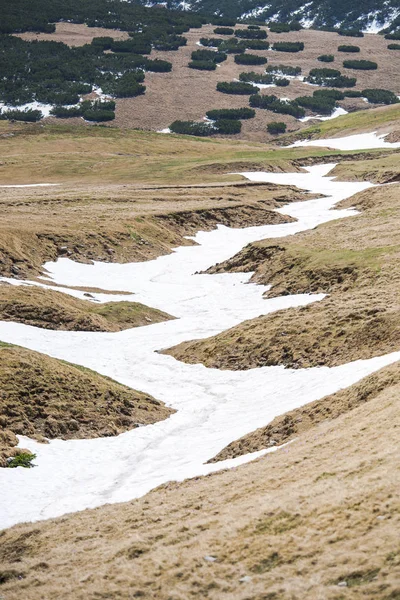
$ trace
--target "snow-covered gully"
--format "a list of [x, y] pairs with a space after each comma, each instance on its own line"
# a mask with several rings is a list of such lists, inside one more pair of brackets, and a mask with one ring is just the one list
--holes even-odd
[[[368, 360], [354, 362], [339, 367], [292, 370], [281, 367], [266, 367], [241, 372], [222, 371], [181, 363], [156, 351], [190, 339], [209, 337], [245, 320], [283, 308], [308, 304], [322, 299], [323, 295], [299, 295], [268, 299], [263, 298], [266, 287], [247, 283], [251, 274], [232, 274], [210, 275], [196, 273], [235, 254], [247, 243], [266, 238], [277, 238], [309, 229], [330, 220], [353, 215], [354, 210], [332, 210], [336, 203], [373, 185], [360, 182], [343, 183], [326, 176], [334, 165], [320, 165], [305, 169], [303, 173], [243, 173], [250, 180], [294, 185], [326, 197], [284, 206], [279, 212], [296, 218], [297, 222], [233, 230], [221, 226], [215, 231], [198, 233], [195, 238], [198, 245], [179, 248], [171, 254], [146, 263], [121, 264], [97, 263], [90, 265], [75, 263], [66, 258], [46, 265], [52, 279], [59, 284], [124, 290], [134, 293], [135, 300], [163, 310], [179, 318], [175, 320], [115, 333], [98, 333], [51, 331], [9, 322], [0, 322], [0, 339], [86, 366], [128, 385], [151, 394], [178, 410], [170, 419], [110, 438], [65, 441], [55, 440], [45, 445], [23, 438], [21, 444], [37, 453], [36, 469], [2, 469], [0, 475], [1, 505], [1, 526], [5, 527], [22, 521], [43, 519], [82, 509], [139, 497], [160, 484], [206, 473], [252, 459], [254, 455], [211, 465], [204, 464], [231, 441], [269, 422], [276, 416], [350, 385], [372, 372], [400, 358], [400, 352]], [[289, 451], [296, 452], [294, 443]]]

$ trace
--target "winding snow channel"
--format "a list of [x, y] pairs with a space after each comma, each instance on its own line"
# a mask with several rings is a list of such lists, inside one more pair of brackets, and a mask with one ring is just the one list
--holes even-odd
[[285, 308], [303, 305], [322, 299], [323, 295], [295, 295], [263, 300], [266, 287], [247, 283], [251, 273], [210, 275], [195, 273], [232, 256], [248, 243], [265, 238], [278, 238], [312, 228], [321, 223], [355, 214], [354, 210], [331, 210], [336, 203], [373, 185], [359, 182], [343, 183], [326, 176], [334, 165], [318, 165], [295, 174], [243, 173], [250, 180], [294, 185], [326, 197], [283, 206], [280, 212], [296, 218], [297, 222], [240, 229], [232, 229], [221, 226], [216, 230], [194, 236], [198, 245], [178, 248], [171, 254], [149, 262], [126, 264], [96, 263], [92, 265], [80, 264], [65, 258], [46, 265], [54, 281], [63, 284], [133, 292], [137, 301], [163, 310], [175, 316], [175, 320], [115, 333], [99, 333], [52, 331], [10, 322], [0, 322], [0, 339], [86, 366], [132, 387], [150, 394], [178, 410], [169, 419], [124, 433], [116, 437], [85, 440], [54, 440], [45, 446], [23, 437], [20, 444], [37, 453], [36, 469], [0, 469], [1, 518], [0, 525], [4, 527], [26, 520], [38, 520], [108, 503], [130, 500], [169, 480], [181, 480], [249, 460], [259, 453], [212, 465], [205, 465], [206, 461], [235, 439], [269, 422], [276, 416], [350, 385], [374, 371], [400, 358], [400, 352], [368, 360], [358, 361], [334, 368], [286, 369], [282, 367], [266, 367], [243, 371], [223, 371], [178, 362], [174, 358], [155, 352], [187, 340], [214, 335], [245, 320]]

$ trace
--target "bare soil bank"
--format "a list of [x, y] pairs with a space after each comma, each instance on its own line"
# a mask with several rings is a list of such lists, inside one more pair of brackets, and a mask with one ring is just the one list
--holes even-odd
[[363, 212], [358, 216], [325, 224], [314, 230], [279, 240], [267, 240], [250, 245], [233, 258], [210, 269], [209, 272], [226, 272], [255, 271], [251, 281], [273, 285], [267, 296], [303, 293], [329, 293], [323, 301], [304, 307], [289, 309], [248, 321], [209, 339], [183, 343], [167, 351], [178, 359], [191, 363], [201, 362], [207, 366], [225, 369], [247, 369], [261, 366], [283, 364], [290, 367], [332, 366], [358, 359], [368, 358], [400, 349], [400, 272], [399, 268], [400, 240], [398, 226], [400, 201], [397, 184], [383, 187], [370, 189], [346, 201], [344, 206], [354, 206]]
[[397, 453], [400, 431], [397, 425], [399, 383], [394, 383], [382, 391], [378, 388], [369, 401], [332, 421], [326, 421], [303, 433], [288, 447], [248, 465], [218, 474], [163, 486], [136, 501], [89, 510], [49, 521], [16, 526], [2, 533], [0, 549], [2, 593], [8, 600], [45, 598], [51, 600], [111, 598], [121, 600], [136, 598], [164, 600], [186, 600], [190, 598], [208, 598], [214, 600], [300, 600], [311, 598], [363, 600], [367, 599], [394, 600], [400, 595], [399, 580], [400, 557], [397, 531], [399, 524]]
[[6, 458], [20, 453], [22, 449], [13, 447], [17, 444], [16, 435], [24, 435], [44, 441], [44, 437], [65, 439], [90, 438], [116, 435], [138, 426], [152, 423], [165, 419], [175, 411], [150, 396], [131, 389], [88, 369], [54, 359], [42, 354], [0, 342], [0, 467], [6, 465]]

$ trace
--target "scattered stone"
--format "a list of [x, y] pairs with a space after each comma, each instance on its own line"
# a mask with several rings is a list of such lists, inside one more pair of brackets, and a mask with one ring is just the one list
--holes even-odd
[[252, 577], [246, 575], [239, 579], [239, 582], [244, 583], [248, 583], [252, 581]]
[[206, 555], [205, 557], [204, 555], [204, 560], [208, 562], [214, 562], [218, 559], [215, 557], [210, 555]]
[[348, 586], [347, 581], [342, 581], [337, 584], [339, 588], [340, 587], [346, 587]]

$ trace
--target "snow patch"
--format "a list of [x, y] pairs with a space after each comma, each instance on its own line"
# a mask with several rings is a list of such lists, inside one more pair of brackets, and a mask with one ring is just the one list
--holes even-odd
[[377, 135], [376, 131], [339, 138], [324, 139], [316, 140], [297, 141], [293, 144], [286, 147], [288, 148], [316, 146], [317, 147], [325, 147], [340, 150], [361, 150], [368, 149], [391, 148], [391, 149], [400, 148], [400, 142], [391, 143], [384, 141], [387, 134]]

